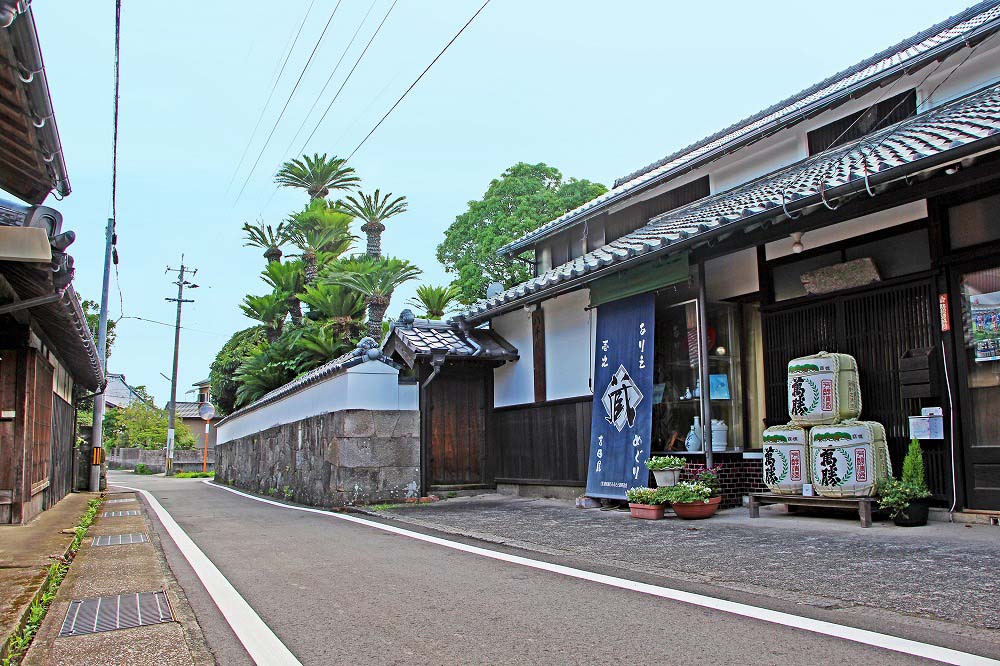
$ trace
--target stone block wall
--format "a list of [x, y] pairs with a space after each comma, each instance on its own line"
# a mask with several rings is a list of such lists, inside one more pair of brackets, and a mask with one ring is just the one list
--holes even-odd
[[[108, 466], [113, 469], [134, 469], [138, 463], [145, 464], [148, 469], [156, 473], [161, 473], [165, 471], [166, 463], [166, 449], [114, 448], [110, 452], [107, 458]], [[175, 472], [185, 472], [202, 471], [203, 459], [203, 451], [199, 449], [189, 449], [185, 450], [175, 449], [173, 467]], [[207, 471], [214, 471], [215, 455], [214, 450], [210, 448], [208, 452], [208, 458]]]
[[399, 501], [419, 494], [420, 422], [417, 410], [396, 410], [376, 411], [351, 409], [313, 416], [225, 442], [216, 446], [216, 481], [259, 494], [268, 495], [318, 507], [330, 507], [386, 501]]

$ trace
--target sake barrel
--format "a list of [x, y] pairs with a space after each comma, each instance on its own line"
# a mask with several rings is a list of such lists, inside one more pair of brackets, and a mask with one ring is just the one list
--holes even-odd
[[762, 438], [763, 442], [763, 483], [772, 493], [801, 495], [803, 482], [808, 482], [808, 440], [806, 430], [802, 427], [791, 424], [771, 427], [764, 430]]
[[877, 484], [891, 478], [891, 466], [884, 428], [879, 422], [850, 420], [837, 424], [812, 427], [809, 435], [809, 453], [813, 488], [819, 495], [835, 498], [866, 497], [875, 496]]
[[859, 418], [861, 410], [861, 398], [856, 360], [850, 355], [821, 352], [818, 354], [794, 359], [788, 363], [788, 409], [791, 422], [797, 425], [821, 425], [837, 423], [842, 420]]

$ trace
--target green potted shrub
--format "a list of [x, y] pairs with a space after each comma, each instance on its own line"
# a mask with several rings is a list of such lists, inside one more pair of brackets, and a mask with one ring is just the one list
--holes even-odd
[[891, 518], [896, 525], [909, 527], [926, 525], [929, 511], [929, 498], [931, 494], [926, 485], [924, 477], [924, 467], [920, 442], [916, 439], [912, 439], [906, 456], [903, 463], [902, 475], [900, 479], [890, 479], [879, 488], [879, 504], [881, 508], [889, 510]]
[[657, 456], [648, 459], [645, 463], [646, 467], [652, 472], [656, 481], [657, 487], [667, 487], [677, 485], [681, 469], [685, 466], [686, 462], [684, 458], [677, 456]]
[[701, 481], [681, 482], [674, 486], [664, 489], [665, 497], [678, 517], [684, 519], [702, 519], [711, 517], [717, 511], [721, 501], [721, 496], [714, 492], [712, 487]]
[[639, 487], [627, 489], [626, 495], [632, 517], [637, 519], [658, 520], [664, 517], [666, 499], [664, 494], [665, 488], [657, 489]]

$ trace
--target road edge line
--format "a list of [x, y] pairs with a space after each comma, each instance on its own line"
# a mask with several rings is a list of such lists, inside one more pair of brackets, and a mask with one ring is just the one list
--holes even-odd
[[252, 500], [282, 508], [318, 514], [358, 524], [456, 550], [565, 576], [650, 595], [837, 638], [958, 666], [1000, 666], [1000, 660], [918, 641], [760, 607], [589, 571], [506, 553], [420, 533], [391, 525], [384, 524], [343, 513], [285, 504], [233, 489], [208, 480], [202, 480], [205, 484]]
[[302, 666], [300, 662], [234, 587], [215, 565], [194, 542], [152, 494], [142, 489], [111, 483], [110, 486], [142, 494], [181, 553], [186, 559], [223, 616], [254, 662], [260, 666]]

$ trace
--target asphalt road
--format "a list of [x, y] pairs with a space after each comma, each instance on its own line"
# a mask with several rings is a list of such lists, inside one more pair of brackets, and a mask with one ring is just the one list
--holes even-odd
[[[115, 473], [110, 481], [150, 491], [260, 616], [303, 664], [612, 664], [782, 664], [857, 663], [880, 664], [931, 663], [918, 658], [844, 640], [499, 561], [320, 515], [267, 505], [195, 481]], [[168, 535], [160, 532], [168, 562], [189, 599], [219, 664], [249, 664], [250, 658]]]

